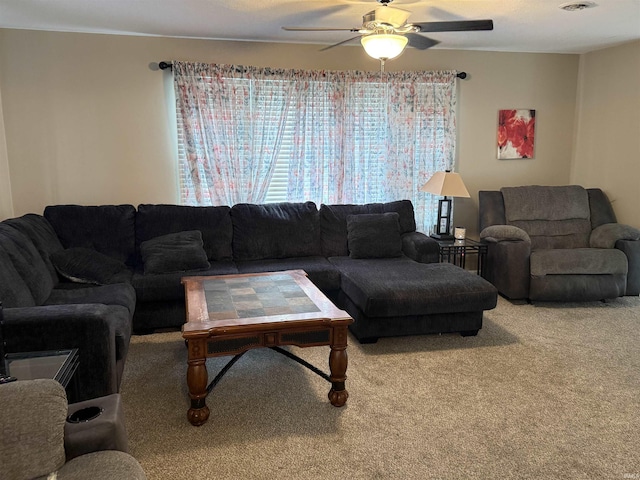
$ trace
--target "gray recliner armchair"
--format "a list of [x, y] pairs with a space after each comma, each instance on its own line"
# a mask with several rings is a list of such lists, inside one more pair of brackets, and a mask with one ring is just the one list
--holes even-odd
[[535, 186], [505, 187], [498, 191], [479, 191], [479, 226], [481, 239], [488, 243], [486, 278], [506, 297], [513, 300], [526, 299], [533, 301], [593, 301], [640, 294], [640, 229], [618, 223], [608, 198], [601, 189], [585, 189], [579, 185], [564, 186]]
[[[0, 478], [10, 480], [52, 479], [61, 480], [78, 480], [82, 479], [101, 480], [146, 480], [144, 472], [136, 460], [127, 453], [116, 450], [101, 450], [79, 455], [69, 460], [70, 452], [65, 452], [65, 426], [68, 410], [67, 398], [64, 388], [53, 379], [39, 379], [14, 382], [0, 385], [0, 423], [2, 427], [0, 438], [0, 457], [2, 461], [0, 468]], [[76, 453], [84, 447], [73, 448]]]

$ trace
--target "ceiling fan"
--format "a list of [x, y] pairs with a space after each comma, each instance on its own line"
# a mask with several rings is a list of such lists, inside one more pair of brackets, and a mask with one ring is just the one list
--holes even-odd
[[362, 27], [348, 28], [304, 27], [281, 27], [287, 31], [342, 31], [357, 32], [358, 35], [321, 49], [327, 50], [359, 38], [366, 52], [372, 57], [380, 60], [383, 67], [384, 61], [398, 56], [404, 49], [408, 45], [420, 50], [424, 50], [436, 45], [441, 42], [419, 34], [425, 32], [443, 32], [493, 30], [493, 20], [483, 20], [445, 21], [407, 23], [408, 18], [412, 12], [388, 6], [394, 0], [377, 0], [382, 6], [364, 14]]

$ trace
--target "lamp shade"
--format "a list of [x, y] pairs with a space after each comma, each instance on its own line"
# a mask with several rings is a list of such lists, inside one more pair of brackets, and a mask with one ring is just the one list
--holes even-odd
[[372, 34], [361, 37], [361, 43], [368, 55], [376, 59], [382, 60], [386, 60], [394, 58], [401, 54], [408, 42], [408, 40], [404, 35], [390, 34]]
[[457, 173], [446, 171], [445, 172], [439, 171], [434, 174], [420, 190], [437, 195], [456, 197], [470, 197], [470, 195], [462, 180], [461, 176]]

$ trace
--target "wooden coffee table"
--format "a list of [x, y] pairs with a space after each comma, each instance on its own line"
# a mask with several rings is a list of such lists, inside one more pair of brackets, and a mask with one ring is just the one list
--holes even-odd
[[[181, 331], [188, 347], [188, 360], [187, 381], [191, 403], [187, 416], [192, 425], [199, 426], [206, 422], [210, 413], [206, 403], [206, 397], [230, 367], [249, 349], [269, 347], [299, 362], [330, 382], [332, 386], [328, 395], [331, 404], [338, 407], [345, 405], [348, 395], [345, 385], [347, 364], [347, 328], [354, 320], [344, 311], [339, 309], [310, 282], [303, 270], [233, 275], [184, 277], [181, 282], [185, 285], [186, 307], [186, 321]], [[329, 363], [330, 375], [326, 374], [288, 351], [281, 348], [284, 344], [302, 347], [330, 345]], [[209, 385], [207, 376], [206, 357], [235, 355]]]

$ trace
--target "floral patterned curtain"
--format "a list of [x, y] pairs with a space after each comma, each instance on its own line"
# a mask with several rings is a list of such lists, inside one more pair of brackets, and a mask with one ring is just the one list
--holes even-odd
[[287, 150], [289, 170], [287, 200], [323, 203], [363, 203], [410, 199], [414, 204], [418, 229], [428, 233], [435, 223], [438, 197], [418, 190], [436, 171], [452, 169], [455, 157], [456, 121], [456, 72], [404, 72], [308, 71], [263, 69], [251, 67], [173, 63], [178, 108], [183, 117], [186, 151], [184, 156], [188, 164], [196, 199], [199, 204], [208, 196], [213, 204], [233, 204], [242, 201], [262, 203], [282, 142], [285, 120], [289, 124], [291, 148]]
[[247, 68], [235, 66], [177, 62], [173, 63], [174, 82], [179, 126], [183, 136], [181, 144], [184, 150], [180, 153], [188, 174], [183, 176], [181, 186], [186, 203], [201, 205], [233, 205], [237, 203], [260, 203], [264, 200], [279, 150], [284, 123], [296, 82], [280, 81], [286, 72], [265, 68]]
[[414, 204], [418, 229], [429, 232], [435, 223], [438, 197], [418, 190], [437, 171], [452, 169], [455, 157], [456, 123], [456, 72], [404, 72], [380, 74], [365, 72], [313, 72], [308, 74], [293, 114], [297, 115], [294, 139], [295, 148], [290, 159], [289, 199], [295, 201], [311, 200], [317, 203], [354, 203], [383, 202], [409, 198]]

